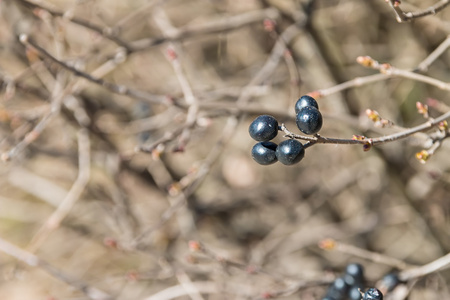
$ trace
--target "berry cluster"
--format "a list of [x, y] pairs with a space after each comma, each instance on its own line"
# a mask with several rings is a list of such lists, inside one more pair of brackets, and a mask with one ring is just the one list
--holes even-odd
[[335, 279], [329, 287], [325, 296], [322, 300], [342, 300], [346, 299], [355, 300], [383, 300], [383, 294], [378, 289], [374, 288], [369, 288], [362, 297], [360, 289], [362, 289], [364, 282], [364, 268], [359, 264], [354, 263], [347, 265], [344, 276]]
[[[303, 158], [305, 153], [305, 149], [302, 143], [296, 140], [292, 139], [285, 140], [278, 145], [270, 141], [276, 137], [279, 129], [278, 122], [274, 117], [267, 115], [260, 115], [251, 124], [249, 128], [250, 137], [259, 142], [252, 147], [252, 156], [255, 161], [262, 165], [269, 165], [278, 161], [285, 165], [292, 165], [300, 162]], [[322, 116], [318, 109], [318, 105], [315, 99], [306, 95], [299, 98], [295, 105], [296, 119], [297, 126], [304, 134], [315, 134], [321, 129], [323, 121]]]

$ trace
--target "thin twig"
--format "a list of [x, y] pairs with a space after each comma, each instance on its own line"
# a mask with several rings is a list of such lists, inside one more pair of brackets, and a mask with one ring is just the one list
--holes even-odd
[[68, 215], [75, 203], [80, 197], [88, 182], [90, 177], [90, 143], [88, 130], [83, 128], [79, 130], [78, 135], [79, 170], [77, 178], [66, 196], [62, 201], [57, 208], [35, 235], [32, 240], [28, 248], [32, 252], [36, 251], [53, 231], [59, 227], [64, 218]]
[[[178, 148], [184, 149], [190, 137], [192, 127], [195, 125], [198, 116], [199, 108], [199, 102], [194, 94], [191, 86], [181, 65], [180, 56], [182, 53], [181, 47], [179, 43], [171, 42], [167, 51], [167, 57], [172, 66], [184, 96], [185, 101], [188, 106], [188, 109], [186, 117], [186, 126], [180, 135]], [[153, 18], [156, 23], [164, 34], [168, 36], [176, 35], [177, 29], [172, 24], [166, 13], [161, 7], [157, 7], [153, 14]]]
[[434, 15], [445, 8], [450, 4], [450, 0], [442, 0], [431, 6], [426, 9], [414, 12], [405, 12], [400, 8], [399, 1], [394, 0], [390, 0], [389, 3], [394, 10], [396, 14], [398, 23], [399, 22], [410, 21], [410, 20], [427, 16], [432, 15]]
[[411, 267], [411, 266], [404, 262], [404, 261], [375, 252], [370, 251], [348, 244], [329, 239], [327, 239], [319, 243], [320, 247], [326, 250], [330, 250], [337, 251], [355, 256], [372, 261], [372, 262], [384, 264], [402, 270]]
[[132, 98], [143, 100], [147, 101], [151, 103], [164, 104], [168, 105], [166, 97], [162, 96], [154, 95], [147, 92], [137, 90], [129, 88], [123, 85], [118, 85], [93, 76], [87, 73], [81, 71], [56, 58], [52, 55], [46, 50], [40, 46], [26, 35], [22, 34], [20, 38], [21, 42], [28, 46], [32, 47], [37, 50], [40, 55], [63, 68], [69, 71], [75, 75], [86, 79], [109, 90], [114, 93], [121, 95], [126, 95]]
[[110, 28], [106, 28], [98, 26], [86, 20], [70, 16], [65, 12], [60, 11], [47, 7], [42, 6], [41, 4], [33, 3], [27, 0], [18, 0], [26, 6], [30, 7], [34, 9], [41, 9], [49, 13], [54, 16], [61, 17], [67, 19], [71, 22], [79, 25], [89, 29], [95, 32], [112, 41], [118, 45], [125, 48], [129, 52], [135, 51], [130, 44], [126, 42], [116, 35], [113, 32]]
[[[201, 293], [206, 294], [217, 294], [221, 293], [225, 294], [245, 296], [249, 297], [251, 293], [248, 291], [249, 287], [242, 285], [236, 285], [229, 282], [226, 282], [220, 285], [215, 282], [209, 281], [203, 282], [192, 282], [192, 288]], [[183, 296], [188, 295], [192, 290], [186, 289], [183, 285], [179, 284], [179, 285], [169, 287], [156, 293], [151, 296], [144, 298], [144, 300], [168, 300], [177, 298]]]
[[439, 258], [434, 261], [422, 266], [406, 270], [399, 273], [399, 277], [401, 281], [406, 281], [427, 275], [438, 271], [450, 265], [450, 253], [447, 254]]
[[44, 261], [40, 259], [35, 255], [29, 252], [24, 250], [13, 244], [1, 238], [0, 239], [0, 251], [15, 258], [20, 261], [32, 267], [37, 267], [41, 269], [55, 278], [63, 282], [64, 282], [82, 292], [90, 299], [95, 300], [110, 300], [114, 299], [114, 297], [99, 289], [98, 289], [78, 280], [75, 280], [71, 278], [66, 274]]
[[450, 118], [450, 111], [436, 118], [417, 126], [404, 130], [404, 131], [381, 137], [375, 138], [370, 138], [364, 137], [361, 139], [346, 139], [332, 138], [324, 137], [319, 135], [311, 136], [307, 136], [295, 134], [288, 130], [284, 124], [280, 125], [280, 130], [284, 132], [288, 137], [303, 140], [309, 141], [311, 145], [316, 143], [327, 144], [360, 144], [365, 145], [369, 143], [371, 145], [378, 145], [402, 139], [419, 132], [423, 132], [428, 130], [438, 125], [440, 122]]
[[268, 8], [268, 9], [252, 11], [238, 15], [220, 18], [202, 24], [188, 25], [178, 30], [172, 35], [163, 37], [142, 39], [131, 43], [132, 47], [135, 51], [140, 51], [170, 41], [177, 41], [198, 35], [205, 34], [209, 34], [233, 30], [234, 29], [240, 28], [246, 25], [262, 21], [267, 18], [277, 19], [278, 15], [278, 11], [273, 8]]
[[414, 71], [420, 72], [424, 72], [427, 71], [429, 66], [447, 50], [450, 46], [450, 36], [447, 36], [447, 37], [432, 53], [428, 55], [428, 57], [421, 62]]

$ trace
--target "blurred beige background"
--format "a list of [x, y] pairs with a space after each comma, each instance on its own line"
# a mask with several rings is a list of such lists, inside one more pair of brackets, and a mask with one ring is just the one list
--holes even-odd
[[[31, 267], [0, 251], [0, 299], [172, 299], [179, 290], [183, 299], [263, 299], [270, 295], [288, 299], [322, 299], [327, 282], [340, 274], [348, 262], [360, 262], [366, 269], [368, 288], [394, 267], [364, 259], [350, 253], [322, 250], [316, 245], [326, 237], [414, 265], [423, 265], [450, 252], [449, 141], [445, 141], [425, 165], [420, 163], [414, 155], [426, 147], [423, 134], [363, 151], [359, 145], [313, 145], [300, 164], [289, 167], [278, 164], [263, 167], [252, 161], [248, 125], [257, 115], [269, 113], [296, 132], [293, 105], [299, 96], [377, 72], [355, 63], [358, 56], [367, 55], [401, 69], [412, 70], [444, 41], [450, 32], [450, 9], [411, 22], [397, 23], [393, 10], [382, 0], [315, 1], [308, 11], [306, 1], [284, 0], [187, 0], [129, 1], [97, 0], [38, 1], [2, 0], [0, 23], [0, 152], [11, 157], [0, 168], [0, 238], [34, 254], [51, 266]], [[392, 78], [333, 93], [318, 99], [324, 120], [321, 136], [350, 139], [354, 134], [375, 137], [397, 132], [398, 128], [376, 128], [367, 118], [364, 111], [370, 107], [400, 127], [411, 127], [427, 121], [417, 111], [415, 103], [435, 99], [443, 105], [430, 109], [430, 117], [440, 116], [450, 103], [447, 91], [410, 79]], [[450, 275], [448, 269], [417, 280], [408, 299], [446, 299]], [[109, 88], [81, 79], [19, 40], [20, 33], [61, 62], [110, 84]], [[450, 51], [445, 51], [424, 74], [447, 83], [449, 79]], [[436, 1], [404, 1], [401, 7], [409, 12], [432, 6]], [[189, 250], [189, 240], [201, 241], [207, 252]], [[124, 86], [132, 95], [122, 95], [113, 89]], [[296, 283], [325, 281], [296, 288]], [[110, 295], [99, 296], [85, 285]], [[150, 298], [157, 293], [176, 286], [166, 294]], [[138, 150], [152, 145], [150, 153]], [[284, 140], [280, 132], [276, 141]]]

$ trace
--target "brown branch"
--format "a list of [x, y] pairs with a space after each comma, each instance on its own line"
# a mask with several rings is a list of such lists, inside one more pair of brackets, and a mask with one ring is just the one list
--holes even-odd
[[90, 142], [88, 130], [83, 128], [78, 131], [79, 170], [77, 178], [64, 199], [60, 203], [57, 208], [37, 232], [30, 243], [29, 248], [28, 246], [29, 251], [34, 252], [39, 248], [51, 233], [58, 228], [63, 220], [70, 212], [72, 208], [83, 192], [90, 178]]
[[66, 274], [42, 260], [35, 255], [22, 249], [15, 245], [1, 238], [0, 239], [0, 251], [15, 258], [20, 261], [32, 267], [37, 267], [41, 269], [55, 278], [75, 288], [85, 294], [89, 299], [96, 300], [110, 300], [114, 299], [114, 297], [101, 290], [91, 286], [86, 283], [71, 278]]
[[[52, 55], [46, 50], [40, 46], [26, 35], [22, 34], [20, 38], [21, 42], [27, 46], [34, 48], [43, 58], [47, 59], [72, 73], [76, 76], [78, 76], [107, 89], [114, 93], [121, 95], [126, 95], [133, 98], [150, 102], [150, 103], [163, 104], [169, 105], [166, 97], [158, 95], [151, 94], [147, 92], [137, 90], [129, 88], [123, 85], [118, 85], [93, 76], [87, 73], [81, 71], [56, 58]], [[119, 55], [119, 59], [123, 59], [123, 55]]]
[[413, 279], [427, 275], [438, 271], [449, 266], [450, 264], [450, 253], [447, 254], [439, 258], [434, 261], [422, 266], [406, 270], [399, 273], [399, 276], [400, 280], [405, 281]]
[[155, 38], [148, 38], [132, 42], [132, 47], [135, 51], [139, 51], [170, 41], [177, 41], [195, 36], [203, 34], [209, 34], [222, 32], [240, 28], [246, 25], [262, 21], [267, 18], [271, 18], [274, 19], [278, 17], [278, 11], [272, 7], [267, 9], [247, 12], [239, 15], [225, 17], [205, 23], [197, 25], [188, 25], [180, 29], [176, 29], [170, 36], [166, 36]]
[[308, 141], [312, 145], [316, 143], [327, 144], [360, 144], [365, 145], [369, 143], [371, 145], [378, 145], [402, 139], [412, 135], [419, 132], [423, 132], [428, 130], [436, 126], [441, 122], [449, 118], [450, 118], [450, 111], [438, 117], [422, 124], [405, 130], [401, 132], [381, 137], [375, 138], [369, 138], [365, 137], [361, 139], [346, 139], [332, 138], [324, 137], [319, 135], [311, 136], [307, 136], [295, 134], [288, 130], [284, 124], [280, 125], [280, 130], [284, 132], [287, 137]]
[[377, 263], [385, 264], [386, 265], [397, 268], [401, 270], [405, 269], [411, 266], [404, 262], [404, 261], [375, 252], [370, 251], [348, 244], [343, 243], [332, 239], [327, 239], [319, 242], [319, 247], [326, 250], [337, 251], [344, 253], [362, 258]]
[[450, 0], [442, 0], [438, 2], [432, 6], [426, 9], [420, 11], [412, 12], [404, 12], [400, 7], [400, 1], [396, 0], [389, 0], [389, 4], [393, 9], [396, 15], [397, 20], [399, 23], [412, 20], [413, 19], [424, 17], [430, 15], [434, 15], [445, 8], [450, 4]]
[[67, 15], [66, 12], [59, 11], [51, 8], [42, 6], [41, 4], [33, 3], [27, 0], [17, 0], [27, 7], [34, 9], [41, 9], [47, 12], [53, 16], [62, 17], [66, 19], [75, 24], [82, 26], [91, 30], [98, 33], [104, 37], [112, 41], [118, 45], [125, 48], [129, 54], [134, 51], [132, 46], [113, 33], [113, 32], [110, 28], [98, 26], [86, 20]]

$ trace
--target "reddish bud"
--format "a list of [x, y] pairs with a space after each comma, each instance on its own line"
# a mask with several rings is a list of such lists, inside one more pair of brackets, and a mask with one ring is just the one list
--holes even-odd
[[428, 118], [428, 105], [424, 104], [420, 102], [416, 102], [416, 106], [418, 113], [422, 115], [426, 118]]
[[359, 64], [365, 67], [373, 67], [376, 63], [376, 61], [369, 56], [358, 56], [356, 60]]
[[333, 250], [336, 246], [336, 241], [332, 239], [326, 239], [321, 241], [320, 241], [318, 245], [321, 249], [328, 250]]
[[115, 249], [117, 249], [118, 244], [116, 239], [115, 239], [111, 237], [108, 237], [104, 238], [103, 242], [105, 246]]
[[305, 94], [307, 95], [311, 97], [312, 97], [317, 100], [317, 99], [322, 97], [323, 96], [320, 91], [315, 91]]
[[249, 274], [254, 274], [258, 272], [258, 268], [257, 267], [253, 265], [250, 265], [246, 267], [246, 272]]
[[357, 135], [353, 135], [352, 138], [352, 140], [356, 140], [361, 141], [365, 140], [366, 138], [365, 136]]
[[169, 185], [168, 190], [169, 195], [171, 196], [175, 196], [179, 194], [181, 192], [182, 188], [181, 184], [179, 182], [175, 182], [175, 183]]
[[369, 118], [371, 120], [374, 122], [380, 122], [381, 118], [378, 112], [374, 110], [370, 109], [367, 109], [366, 112], [366, 114]]
[[127, 272], [126, 277], [127, 280], [132, 281], [137, 281], [139, 278], [139, 274], [138, 272], [133, 270], [134, 271], [131, 271]]
[[167, 58], [169, 61], [173, 61], [177, 59], [177, 55], [175, 49], [171, 48], [173, 47], [168, 47], [166, 50], [166, 54]]
[[197, 241], [191, 240], [188, 245], [189, 245], [189, 249], [192, 251], [196, 252], [201, 250], [202, 248], [201, 244]]
[[418, 159], [420, 163], [425, 164], [426, 162], [430, 157], [431, 156], [428, 151], [424, 150], [421, 151], [415, 154], [416, 158], [417, 159]]
[[273, 32], [275, 29], [276, 24], [274, 20], [270, 19], [266, 19], [263, 21], [264, 29], [268, 32]]
[[445, 119], [444, 121], [439, 122], [438, 126], [439, 130], [443, 131], [447, 131], [448, 129], [448, 123]]

